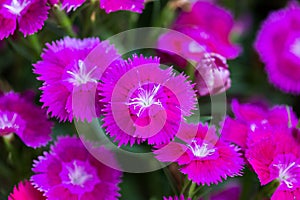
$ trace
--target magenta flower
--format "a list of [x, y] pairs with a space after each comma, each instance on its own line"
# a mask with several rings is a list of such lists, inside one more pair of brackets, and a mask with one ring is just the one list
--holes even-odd
[[[74, 137], [60, 137], [54, 146], [51, 147], [50, 153], [45, 153], [44, 156], [40, 156], [38, 161], [35, 161], [33, 170], [36, 174], [31, 177], [33, 184], [46, 194], [44, 195], [49, 199], [74, 199], [83, 200], [87, 199], [91, 200], [102, 199], [110, 199], [108, 200], [116, 199], [120, 196], [118, 184], [120, 183], [122, 173], [111, 168], [103, 164], [97, 160], [87, 151], [85, 147], [79, 139]], [[92, 151], [107, 155], [107, 159], [113, 159], [113, 154], [103, 147], [97, 147]]]
[[13, 192], [9, 195], [8, 200], [46, 200], [46, 197], [42, 195], [44, 194], [35, 188], [33, 186], [30, 181], [25, 180], [27, 181], [21, 182], [16, 186], [14, 187]]
[[238, 145], [243, 148], [247, 148], [247, 142], [249, 139], [249, 132], [254, 136], [260, 137], [260, 129], [264, 130], [269, 127], [280, 127], [297, 126], [297, 118], [295, 114], [291, 109], [284, 106], [275, 106], [270, 109], [264, 106], [248, 103], [244, 104], [240, 104], [237, 100], [233, 100], [231, 106], [233, 112], [235, 116], [235, 120], [229, 117], [226, 117], [222, 125], [222, 129], [221, 134], [223, 139], [227, 141], [232, 142]]
[[212, 53], [205, 53], [200, 61], [197, 66], [195, 74], [195, 79], [196, 87], [195, 87], [197, 91], [200, 96], [211, 95], [218, 94], [224, 92], [231, 87], [231, 83], [230, 74], [227, 63], [225, 58], [218, 54]]
[[237, 57], [240, 51], [240, 47], [230, 42], [229, 36], [234, 24], [233, 16], [227, 11], [222, 8], [217, 6], [213, 3], [201, 1], [198, 1], [193, 4], [191, 11], [186, 12], [182, 12], [178, 17], [175, 23], [174, 28], [179, 31], [194, 39], [196, 42], [190, 44], [190, 51], [195, 53], [196, 49], [200, 54], [203, 49], [208, 52], [212, 52], [217, 53], [223, 56], [223, 57], [231, 59]]
[[265, 68], [270, 82], [283, 91], [295, 94], [300, 94], [300, 83], [299, 79], [300, 73], [300, 50], [299, 46], [300, 44], [300, 27], [294, 25], [300, 22], [300, 9], [299, 4], [295, 1], [293, 1], [285, 8], [274, 12], [270, 14], [263, 24], [257, 36], [255, 43], [255, 47], [260, 56], [261, 60], [266, 64]]
[[41, 29], [44, 24], [44, 22], [48, 17], [48, 12], [49, 8], [46, 3], [46, 0], [2, 0], [0, 3], [0, 17], [1, 25], [0, 36], [0, 40], [6, 38], [10, 35], [14, 33], [17, 28], [22, 32], [24, 36], [30, 35], [36, 32]]
[[133, 12], [142, 13], [142, 11], [144, 8], [145, 0], [101, 0], [100, 3], [100, 7], [106, 11], [108, 13], [117, 11], [122, 10], [127, 10]]
[[[43, 107], [47, 107], [48, 111], [52, 117], [58, 117], [62, 121], [72, 121], [73, 118], [77, 119], [91, 121], [96, 115], [96, 106], [95, 101], [98, 82], [104, 70], [112, 61], [118, 57], [116, 50], [107, 42], [101, 42], [101, 44], [97, 38], [87, 38], [82, 40], [67, 37], [50, 44], [46, 44], [47, 47], [41, 56], [42, 60], [34, 64], [34, 72], [39, 75], [38, 80], [44, 81], [43, 85], [40, 89], [42, 90], [41, 102], [43, 103]], [[93, 57], [97, 54], [98, 55], [97, 59]]]
[[214, 127], [208, 127], [208, 125], [197, 124], [199, 125], [181, 123], [182, 125], [177, 137], [185, 143], [171, 142], [166, 146], [154, 151], [158, 160], [165, 162], [177, 162], [182, 167], [181, 172], [187, 175], [189, 179], [198, 184], [206, 185], [215, 184], [222, 182], [222, 178], [225, 179], [229, 176], [230, 177], [241, 175], [241, 171], [244, 163], [238, 152], [239, 149], [219, 139], [217, 135]]
[[119, 145], [130, 143], [132, 145], [147, 140], [149, 144], [160, 144], [170, 141], [176, 134], [182, 117], [191, 115], [191, 111], [195, 106], [196, 100], [193, 87], [184, 75], [181, 74], [176, 77], [171, 68], [164, 70], [159, 68], [160, 63], [158, 58], [146, 58], [142, 56], [133, 55], [132, 59], [115, 65], [108, 69], [106, 74], [104, 74], [100, 95], [104, 97], [101, 101], [107, 105], [104, 111], [104, 126], [111, 137], [115, 137], [115, 141], [119, 141]]
[[24, 97], [19, 94], [12, 92], [8, 92], [10, 93], [0, 94], [0, 135], [6, 135], [12, 133], [16, 133], [25, 144], [30, 147], [37, 148], [35, 147], [45, 146], [51, 139], [51, 131], [52, 123], [48, 120], [45, 112], [39, 107], [33, 104], [33, 99], [32, 101]]
[[179, 196], [169, 197], [163, 197], [163, 200], [191, 200], [191, 198], [184, 198], [184, 195], [183, 194]]
[[295, 139], [292, 134], [293, 129], [283, 128], [271, 128], [272, 135], [271, 133], [268, 138], [261, 140], [250, 147], [246, 152], [246, 157], [256, 173], [262, 185], [266, 185], [272, 181], [276, 180], [279, 182], [279, 186], [276, 190], [271, 199], [273, 200], [290, 199], [300, 199], [300, 150], [298, 142]]

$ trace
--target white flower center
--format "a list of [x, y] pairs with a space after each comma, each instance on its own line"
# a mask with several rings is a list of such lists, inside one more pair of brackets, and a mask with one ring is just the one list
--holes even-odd
[[300, 167], [299, 163], [297, 166], [296, 162], [293, 162], [289, 164], [282, 163], [276, 164], [273, 165], [276, 166], [279, 170], [279, 181], [285, 183], [288, 188], [293, 188], [295, 182], [296, 184], [297, 182], [297, 178], [294, 176], [297, 176], [293, 173], [291, 173], [291, 169], [295, 168], [299, 168]]
[[29, 2], [25, 0], [24, 0], [21, 4], [19, 0], [12, 0], [11, 4], [9, 5], [5, 4], [4, 7], [8, 9], [10, 13], [11, 12], [13, 14], [20, 16], [20, 14], [25, 7], [29, 4]]
[[214, 148], [209, 148], [207, 143], [202, 143], [202, 145], [198, 145], [196, 140], [193, 140], [189, 146], [188, 144], [188, 147], [192, 152], [194, 155], [195, 156], [199, 158], [203, 158], [207, 156], [209, 156], [215, 153], [216, 149]]
[[290, 47], [290, 52], [294, 54], [296, 56], [300, 58], [300, 38], [297, 38]]
[[78, 63], [78, 68], [75, 68], [77, 69], [71, 71], [67, 71], [67, 73], [71, 75], [71, 78], [67, 79], [67, 81], [71, 83], [75, 86], [79, 86], [86, 83], [91, 82], [97, 83], [97, 79], [92, 77], [92, 73], [96, 70], [97, 66], [93, 67], [90, 71], [87, 71], [85, 63], [81, 60], [79, 60]]
[[9, 128], [13, 128], [18, 129], [19, 127], [19, 126], [15, 124], [15, 121], [17, 117], [17, 115], [15, 112], [11, 118], [10, 120], [8, 116], [6, 115], [8, 114], [2, 114], [0, 117], [0, 129]]
[[161, 102], [160, 102], [158, 98], [156, 101], [155, 97], [157, 93], [160, 88], [160, 85], [156, 85], [158, 86], [154, 86], [152, 90], [147, 90], [141, 87], [139, 88], [138, 89], [139, 92], [138, 97], [130, 99], [129, 103], [127, 103], [125, 104], [130, 106], [133, 105], [133, 108], [136, 109], [136, 107], [140, 107], [138, 112], [137, 115], [139, 117], [145, 109], [151, 106], [152, 105], [157, 105], [162, 106]]
[[71, 184], [81, 186], [79, 187], [84, 187], [84, 184], [87, 180], [92, 178], [92, 175], [89, 174], [85, 171], [84, 167], [80, 166], [77, 165], [76, 161], [73, 162], [74, 168], [70, 168], [70, 167], [67, 168], [69, 172], [68, 175]]

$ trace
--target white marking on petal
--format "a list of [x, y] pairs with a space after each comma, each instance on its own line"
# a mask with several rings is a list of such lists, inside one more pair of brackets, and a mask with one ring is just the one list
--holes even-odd
[[68, 175], [71, 184], [81, 186], [79, 187], [84, 187], [84, 184], [87, 180], [92, 178], [92, 175], [88, 174], [85, 170], [84, 167], [80, 166], [77, 165], [76, 161], [73, 162], [74, 168], [69, 167], [67, 168], [69, 172]]
[[133, 105], [133, 108], [136, 109], [136, 107], [140, 107], [139, 112], [138, 110], [137, 116], [139, 117], [145, 109], [153, 105], [158, 105], [162, 107], [162, 105], [158, 98], [156, 101], [155, 97], [157, 93], [160, 88], [160, 84], [156, 86], [155, 85], [151, 91], [141, 88], [143, 87], [138, 88], [139, 92], [138, 97], [130, 99], [129, 103], [126, 103], [126, 105]]
[[25, 0], [24, 0], [21, 4], [19, 0], [12, 0], [11, 4], [10, 5], [4, 4], [6, 5], [2, 5], [9, 10], [9, 12], [18, 16], [20, 16], [20, 14], [22, 11], [30, 2], [29, 2]]
[[203, 143], [202, 145], [198, 145], [196, 140], [192, 140], [191, 144], [189, 145], [188, 146], [188, 147], [192, 152], [194, 155], [195, 156], [199, 158], [203, 158], [211, 155], [215, 153], [216, 149], [214, 148], [209, 148], [207, 143]]
[[297, 38], [290, 47], [290, 52], [294, 54], [296, 56], [300, 58], [300, 38]]
[[78, 68], [75, 68], [77, 69], [71, 71], [67, 71], [67, 73], [71, 75], [71, 78], [69, 78], [66, 80], [75, 86], [79, 86], [85, 84], [89, 82], [97, 83], [97, 79], [92, 77], [92, 73], [97, 69], [97, 66], [95, 66], [89, 71], [87, 71], [85, 63], [81, 60], [79, 60], [78, 63]]

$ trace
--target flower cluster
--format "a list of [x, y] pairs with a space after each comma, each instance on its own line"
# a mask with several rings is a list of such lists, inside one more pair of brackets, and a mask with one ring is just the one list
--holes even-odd
[[225, 140], [236, 144], [242, 147], [245, 153], [246, 158], [256, 173], [262, 185], [265, 185], [274, 181], [278, 181], [279, 185], [275, 192], [272, 196], [271, 200], [288, 199], [296, 199], [300, 198], [299, 187], [300, 189], [300, 156], [299, 139], [298, 139], [300, 133], [296, 126], [298, 121], [295, 114], [289, 107], [283, 106], [275, 106], [270, 109], [263, 105], [253, 104], [255, 103], [240, 104], [236, 99], [232, 103], [232, 110], [235, 115], [235, 119], [228, 117], [223, 121], [222, 133], [221, 137]]
[[[283, 105], [268, 106], [262, 103], [240, 103], [237, 99], [232, 100], [231, 109], [234, 117], [226, 116], [219, 126], [209, 124], [205, 118], [196, 119], [203, 96], [223, 93], [231, 87], [230, 73], [227, 59], [234, 59], [241, 53], [241, 47], [232, 42], [230, 35], [234, 27], [234, 19], [230, 12], [210, 1], [192, 0], [176, 0], [161, 5], [162, 16], [169, 12], [169, 7], [182, 8], [171, 26], [173, 30], [169, 30], [154, 39], [158, 49], [158, 56], [148, 56], [124, 51], [126, 45], [115, 43], [116, 47], [109, 42], [115, 42], [115, 38], [102, 41], [97, 37], [89, 37], [89, 25], [86, 31], [75, 33], [76, 23], [81, 21], [76, 14], [66, 12], [74, 11], [85, 3], [84, 0], [0, 0], [0, 40], [12, 35], [17, 28], [25, 36], [33, 34], [42, 28], [52, 5], [57, 19], [70, 35], [83, 37], [82, 39], [66, 36], [61, 39], [46, 43], [42, 50], [39, 43], [42, 38], [32, 37], [28, 40], [21, 40], [33, 50], [42, 51], [40, 60], [33, 64], [33, 72], [42, 84], [40, 88], [42, 108], [35, 105], [33, 95], [14, 92], [0, 93], [0, 135], [6, 149], [3, 158], [9, 162], [9, 167], [0, 165], [5, 173], [11, 171], [11, 164], [17, 163], [19, 158], [14, 151], [11, 134], [15, 133], [26, 145], [33, 148], [44, 147], [48, 149], [34, 160], [30, 179], [17, 183], [7, 199], [58, 200], [94, 200], [98, 199], [115, 200], [121, 196], [120, 187], [122, 173], [114, 168], [122, 169], [121, 159], [128, 159], [115, 154], [107, 147], [87, 137], [65, 136], [56, 133], [56, 126], [53, 142], [47, 147], [48, 142], [52, 139], [51, 130], [53, 123], [48, 119], [47, 114], [58, 119], [57, 124], [68, 121], [73, 123], [79, 131], [88, 134], [90, 130], [95, 130], [96, 121], [110, 145], [116, 145], [118, 151], [123, 146], [144, 145], [153, 149], [150, 153], [156, 160], [148, 164], [162, 166], [161, 162], [173, 162], [173, 167], [169, 172], [176, 180], [170, 179], [176, 191], [171, 197], [161, 197], [165, 200], [218, 199], [242, 199], [240, 179], [226, 180], [242, 175], [244, 167], [249, 168], [256, 174], [262, 186], [270, 190], [265, 194], [273, 200], [290, 199], [300, 199], [300, 124], [295, 112], [289, 106]], [[264, 63], [271, 82], [285, 92], [300, 94], [300, 4], [292, 0], [284, 9], [272, 13], [263, 24], [256, 39], [255, 48]], [[95, 22], [98, 15], [124, 10], [141, 13], [146, 5], [147, 0], [102, 0], [89, 2], [86, 19]], [[96, 2], [105, 11], [97, 14], [94, 9]], [[153, 3], [153, 11], [160, 10], [160, 1]], [[175, 67], [160, 65], [166, 61], [176, 63]], [[135, 14], [130, 16], [129, 24], [138, 21]], [[81, 123], [87, 125], [89, 129], [80, 130], [77, 125]], [[98, 154], [112, 165], [99, 161]], [[207, 188], [217, 189], [209, 194], [205, 194]], [[218, 116], [207, 116], [212, 121], [217, 120]], [[17, 47], [12, 40], [8, 42], [13, 48]], [[16, 167], [16, 171], [24, 173], [21, 168]], [[135, 48], [134, 52], [144, 52]], [[224, 185], [214, 186], [225, 181]], [[125, 54], [120, 56], [118, 50]], [[177, 66], [180, 72], [175, 72]]]

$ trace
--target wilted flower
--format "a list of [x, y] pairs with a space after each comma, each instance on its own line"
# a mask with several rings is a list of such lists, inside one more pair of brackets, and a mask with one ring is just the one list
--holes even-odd
[[46, 198], [47, 197], [43, 196], [43, 193], [33, 186], [30, 181], [25, 180], [24, 182], [20, 182], [17, 186], [14, 187], [13, 192], [9, 195], [8, 200], [46, 200]]
[[191, 115], [191, 110], [195, 108], [196, 99], [192, 86], [185, 76], [181, 74], [176, 77], [171, 68], [164, 70], [159, 68], [160, 64], [158, 58], [146, 58], [142, 56], [133, 55], [133, 59], [111, 66], [103, 76], [100, 95], [104, 97], [101, 101], [107, 105], [104, 111], [104, 126], [111, 137], [115, 137], [115, 140], [119, 142], [119, 145], [130, 143], [132, 145], [136, 142], [138, 143], [147, 140], [149, 144], [160, 144], [170, 141], [176, 133], [182, 117]]
[[48, 120], [45, 112], [38, 106], [34, 105], [33, 100], [31, 101], [21, 95], [13, 92], [9, 92], [4, 94], [0, 94], [0, 135], [6, 135], [12, 133], [16, 133], [20, 138], [26, 145], [34, 148], [46, 145], [51, 139], [51, 131], [52, 123]]
[[49, 8], [47, 4], [46, 0], [9, 0], [5, 1], [0, 1], [0, 19], [1, 23], [0, 36], [0, 40], [7, 37], [15, 32], [16, 29], [18, 28], [20, 32], [22, 32], [24, 36], [30, 35], [36, 32], [41, 29], [44, 24], [44, 22], [48, 17], [48, 12]]
[[197, 66], [195, 74], [195, 80], [197, 92], [198, 92], [200, 96], [211, 95], [220, 93], [224, 92], [231, 87], [231, 83], [230, 74], [227, 63], [225, 58], [218, 54], [212, 53], [205, 53], [200, 61]]
[[299, 36], [300, 27], [296, 25], [300, 23], [300, 7], [297, 1], [291, 1], [286, 8], [271, 13], [264, 22], [257, 36], [255, 43], [255, 47], [260, 56], [261, 60], [266, 64], [265, 68], [269, 78], [272, 83], [283, 91], [296, 94], [300, 94], [300, 79], [299, 81], [300, 73], [300, 34]]
[[241, 175], [241, 171], [244, 163], [238, 152], [238, 148], [219, 139], [217, 135], [214, 127], [209, 127], [200, 123], [198, 125], [182, 123], [177, 135], [176, 136], [185, 143], [172, 142], [159, 149], [154, 151], [158, 160], [165, 162], [177, 162], [182, 168], [180, 169], [182, 173], [187, 174], [189, 179], [198, 184], [207, 185], [216, 184], [229, 176], [230, 177]]
[[[74, 199], [83, 200], [87, 199], [91, 200], [104, 199], [113, 200], [120, 196], [118, 184], [121, 182], [121, 177], [122, 173], [103, 164], [93, 157], [78, 138], [60, 137], [54, 146], [52, 146], [50, 153], [45, 153], [44, 156], [40, 156], [38, 160], [34, 164], [33, 170], [36, 174], [31, 177], [33, 183], [39, 190], [43, 191], [48, 199]], [[95, 147], [93, 151], [108, 157], [106, 158], [112, 160], [114, 155], [103, 147]]]

